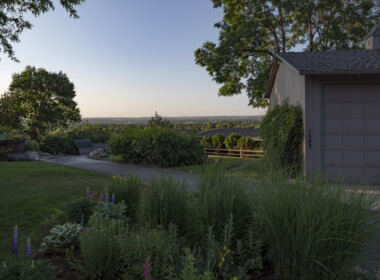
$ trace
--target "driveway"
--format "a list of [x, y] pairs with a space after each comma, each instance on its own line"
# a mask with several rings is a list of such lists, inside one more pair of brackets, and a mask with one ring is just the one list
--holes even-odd
[[145, 183], [149, 182], [151, 177], [160, 178], [166, 178], [171, 177], [175, 180], [181, 183], [184, 182], [186, 186], [187, 191], [191, 192], [197, 189], [198, 176], [191, 173], [181, 171], [162, 168], [144, 166], [112, 162], [90, 159], [86, 156], [50, 156], [41, 158], [41, 161], [82, 169], [103, 173], [111, 175], [125, 177], [130, 174], [134, 174], [140, 177]]

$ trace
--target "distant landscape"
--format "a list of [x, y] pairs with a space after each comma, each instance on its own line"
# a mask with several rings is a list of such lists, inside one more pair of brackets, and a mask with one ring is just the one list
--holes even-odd
[[[174, 124], [186, 124], [207, 123], [230, 122], [254, 122], [259, 121], [265, 116], [259, 115], [261, 116], [203, 116], [181, 117], [164, 117], [169, 121]], [[132, 118], [124, 117], [122, 118], [83, 118], [82, 121], [87, 121], [94, 124], [146, 124], [152, 117], [144, 117]]]

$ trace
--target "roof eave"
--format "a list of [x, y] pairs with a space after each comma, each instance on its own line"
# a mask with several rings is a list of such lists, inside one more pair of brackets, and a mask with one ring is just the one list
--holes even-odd
[[268, 83], [265, 94], [264, 95], [265, 98], [269, 98], [271, 94], [272, 89], [276, 76], [280, 63], [284, 63], [289, 66], [292, 70], [299, 74], [301, 74], [300, 71], [287, 61], [283, 58], [277, 53], [274, 58], [270, 75]]
[[273, 62], [269, 79], [266, 89], [266, 93], [265, 91], [264, 96], [266, 98], [269, 98], [271, 94], [272, 89], [276, 76], [281, 60], [275, 55]]
[[300, 70], [299, 73], [301, 75], [323, 75], [327, 74], [329, 75], [334, 74], [338, 75], [351, 74], [380, 74], [380, 70], [375, 70], [361, 71], [357, 70], [359, 71], [340, 71], [342, 70], [336, 71], [316, 71], [304, 70]]

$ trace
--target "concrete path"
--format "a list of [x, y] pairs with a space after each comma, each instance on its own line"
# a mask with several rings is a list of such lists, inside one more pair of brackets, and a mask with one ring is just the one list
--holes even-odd
[[41, 161], [87, 170], [103, 173], [111, 175], [125, 177], [132, 173], [140, 177], [145, 183], [149, 182], [151, 177], [162, 178], [166, 178], [171, 177], [175, 180], [182, 183], [184, 181], [188, 192], [196, 190], [197, 186], [198, 176], [191, 173], [169, 169], [129, 164], [120, 163], [97, 160], [87, 158], [87, 156], [52, 156], [41, 158]]

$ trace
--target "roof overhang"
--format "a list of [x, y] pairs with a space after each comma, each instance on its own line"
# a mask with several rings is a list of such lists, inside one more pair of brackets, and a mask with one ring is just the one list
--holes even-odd
[[269, 79], [268, 84], [266, 88], [266, 92], [264, 93], [264, 97], [267, 98], [269, 98], [271, 94], [272, 88], [276, 77], [277, 71], [281, 62], [281, 60], [275, 55], [272, 66]]
[[272, 90], [277, 74], [277, 72], [281, 63], [284, 63], [296, 73], [300, 75], [357, 75], [376, 74], [380, 74], [380, 70], [350, 70], [346, 71], [340, 70], [320, 71], [304, 70], [300, 70], [296, 68], [285, 59], [280, 56], [280, 54], [276, 54], [273, 60], [273, 62], [268, 83], [264, 95], [265, 98], [269, 98], [271, 94]]

